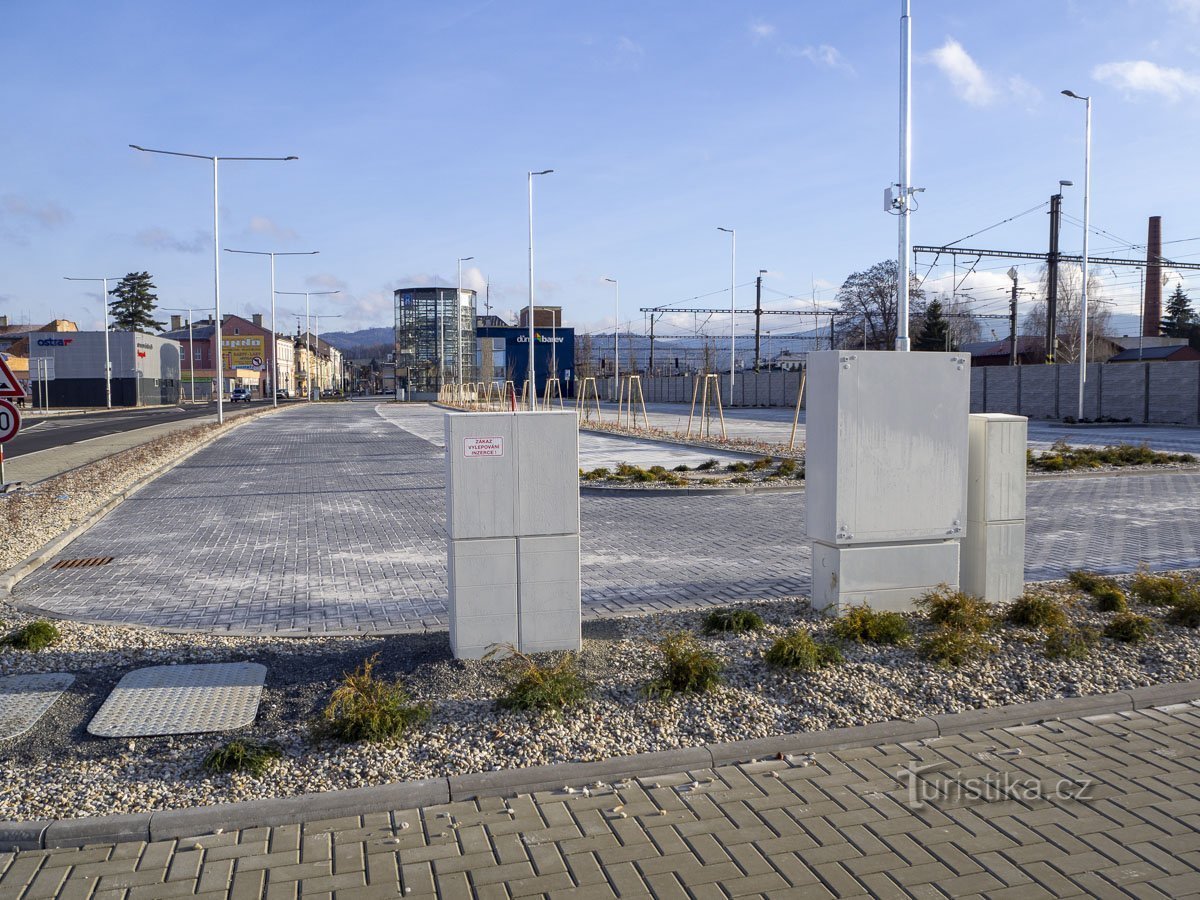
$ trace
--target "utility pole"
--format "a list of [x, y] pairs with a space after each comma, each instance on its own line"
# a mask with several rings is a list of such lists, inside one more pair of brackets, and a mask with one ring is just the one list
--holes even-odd
[[1017, 341], [1017, 309], [1018, 287], [1018, 271], [1015, 267], [1011, 267], [1008, 274], [1012, 281], [1012, 291], [1010, 305], [1010, 366], [1016, 366], [1018, 358]]
[[1047, 276], [1048, 282], [1047, 303], [1046, 350], [1045, 354], [1047, 363], [1055, 363], [1057, 339], [1057, 317], [1059, 246], [1061, 203], [1063, 196], [1060, 191], [1050, 198], [1050, 242], [1047, 260]]
[[762, 308], [761, 302], [762, 296], [762, 275], [764, 270], [760, 270], [756, 280], [755, 332], [754, 365], [754, 370], [757, 374], [760, 370], [760, 340]]
[[650, 318], [649, 341], [649, 348], [648, 369], [647, 374], [652, 378], [654, 374], [654, 330], [656, 317], [653, 312], [649, 313]]

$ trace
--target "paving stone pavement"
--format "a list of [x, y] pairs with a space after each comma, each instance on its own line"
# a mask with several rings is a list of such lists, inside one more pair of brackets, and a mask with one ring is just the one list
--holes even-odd
[[31, 900], [50, 896], [128, 899], [173, 897], [296, 898], [639, 898], [981, 898], [1102, 897], [1181, 898], [1200, 896], [1200, 711], [1199, 703], [1026, 725], [636, 779], [593, 790], [590, 796], [560, 790], [223, 833], [178, 840], [0, 854], [0, 900]]
[[[46, 565], [16, 586], [16, 600], [58, 616], [186, 629], [281, 634], [416, 630], [446, 626], [444, 467], [441, 449], [384, 419], [368, 404], [325, 404], [289, 409], [244, 426], [163, 475], [63, 550], [57, 558], [114, 556], [107, 567], [55, 570]], [[803, 492], [729, 496], [620, 494], [582, 497], [582, 579], [585, 616], [604, 616], [807, 593], [811, 557], [804, 543]], [[1200, 473], [1039, 480], [1029, 482], [1027, 578], [1048, 579], [1082, 566], [1109, 572], [1200, 565], [1200, 529], [1193, 527]]]

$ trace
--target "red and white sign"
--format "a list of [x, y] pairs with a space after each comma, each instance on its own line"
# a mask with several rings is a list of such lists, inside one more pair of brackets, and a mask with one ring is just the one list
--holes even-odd
[[26, 395], [25, 391], [10, 369], [2, 356], [0, 356], [0, 397], [24, 398]]
[[21, 419], [18, 409], [10, 402], [6, 400], [0, 400], [0, 445], [14, 438], [20, 429]]
[[465, 443], [464, 456], [470, 458], [503, 457], [503, 437], [496, 437], [469, 437], [464, 439]]

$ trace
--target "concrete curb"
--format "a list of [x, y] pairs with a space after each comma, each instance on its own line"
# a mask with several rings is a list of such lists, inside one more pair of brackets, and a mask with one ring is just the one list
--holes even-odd
[[250, 416], [243, 415], [230, 422], [226, 428], [211, 436], [193, 448], [149, 473], [87, 516], [81, 523], [54, 538], [0, 575], [0, 596], [8, 595], [17, 606], [22, 607], [12, 596], [12, 591], [19, 582], [50, 560], [62, 549], [87, 531], [105, 517], [118, 505], [170, 470], [186, 461], [193, 455], [246, 423], [279, 411], [273, 408]]
[[1200, 679], [1187, 682], [1155, 685], [1111, 694], [1049, 700], [914, 719], [886, 721], [860, 726], [739, 741], [611, 758], [592, 762], [557, 764], [395, 783], [289, 797], [132, 814], [52, 821], [0, 822], [0, 849], [35, 850], [127, 841], [178, 840], [224, 830], [281, 825], [423, 807], [487, 797], [500, 797], [559, 788], [565, 785], [699, 771], [784, 754], [831, 752], [880, 744], [896, 744], [954, 734], [1187, 703], [1200, 699]]
[[659, 488], [613, 487], [580, 487], [580, 495], [601, 496], [608, 494], [660, 496], [664, 495], [683, 496], [725, 495], [746, 495], [760, 493], [793, 493], [802, 492], [806, 489], [802, 485], [736, 485], [729, 487], [716, 487], [710, 486], [694, 488], [680, 486]]

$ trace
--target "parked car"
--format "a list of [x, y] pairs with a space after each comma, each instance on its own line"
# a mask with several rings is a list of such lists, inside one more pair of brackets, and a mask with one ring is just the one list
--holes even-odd
[[278, 389], [275, 393], [275, 398], [278, 400], [286, 400], [291, 398], [290, 392], [285, 389]]
[[241, 401], [248, 403], [250, 403], [252, 399], [252, 393], [249, 388], [241, 387], [233, 389], [231, 396], [231, 402], [235, 403]]

